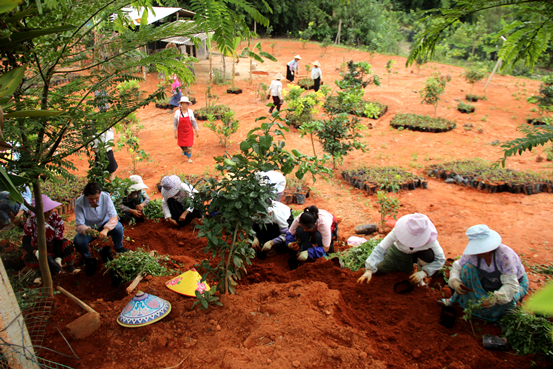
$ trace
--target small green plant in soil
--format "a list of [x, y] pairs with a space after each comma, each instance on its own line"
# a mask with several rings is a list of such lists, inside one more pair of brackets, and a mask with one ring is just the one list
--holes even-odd
[[314, 135], [316, 135], [323, 127], [321, 121], [317, 120], [313, 120], [304, 123], [300, 126], [298, 130], [300, 134], [300, 138], [304, 136], [309, 135], [312, 144], [313, 154], [315, 156], [317, 155], [314, 143]]
[[475, 111], [475, 106], [470, 104], [468, 104], [462, 101], [460, 101], [457, 106], [457, 110], [458, 110], [463, 113], [471, 113]]
[[386, 64], [385, 67], [388, 74], [388, 86], [390, 86], [390, 82], [391, 74], [394, 73], [393, 69], [393, 65], [397, 62], [393, 61], [395, 60], [389, 59]]
[[400, 203], [398, 198], [392, 195], [388, 195], [388, 193], [384, 191], [377, 191], [377, 203], [379, 208], [379, 212], [381, 216], [380, 224], [383, 228], [386, 224], [386, 219], [390, 217], [397, 219], [397, 214], [400, 208]]
[[370, 84], [375, 84], [376, 86], [380, 86], [380, 78], [376, 75], [372, 75], [371, 67], [370, 64], [365, 61], [359, 62], [353, 62], [353, 60], [347, 61], [347, 70], [343, 73], [341, 73], [344, 79], [335, 82], [338, 87], [342, 89], [345, 89], [353, 87], [360, 87], [364, 88]]
[[148, 219], [163, 219], [164, 217], [164, 213], [162, 207], [162, 199], [152, 199], [148, 204], [143, 210], [144, 215]]
[[479, 81], [486, 77], [486, 73], [482, 70], [479, 68], [475, 68], [473, 67], [465, 72], [463, 75], [464, 76], [467, 83], [471, 84], [471, 89], [469, 95], [473, 96], [472, 95], [474, 84]]
[[426, 132], [443, 132], [451, 130], [456, 127], [456, 123], [443, 118], [435, 118], [428, 116], [424, 116], [413, 114], [396, 114], [390, 123], [391, 127], [398, 129], [400, 128]]
[[140, 248], [135, 251], [131, 251], [117, 255], [113, 260], [107, 262], [105, 265], [106, 270], [112, 269], [121, 277], [123, 282], [128, 282], [133, 280], [138, 274], [143, 273], [144, 275], [161, 276], [166, 276], [180, 273], [180, 271], [175, 269], [168, 269], [166, 265], [170, 260], [167, 255], [152, 255]]
[[532, 354], [543, 355], [553, 360], [553, 324], [547, 319], [543, 317], [538, 317], [520, 308], [516, 308], [513, 312], [506, 315], [501, 319], [500, 324], [505, 335], [510, 345], [518, 355], [525, 355]]
[[338, 91], [335, 96], [328, 96], [323, 106], [324, 110], [329, 114], [335, 114], [344, 113], [353, 114], [357, 116], [375, 119], [379, 118], [387, 108], [387, 106], [377, 101], [372, 101], [364, 100], [364, 90], [359, 86]]
[[437, 115], [437, 108], [439, 103], [441, 99], [441, 95], [444, 93], [446, 85], [452, 78], [448, 75], [446, 76], [435, 73], [432, 77], [427, 80], [424, 87], [420, 92], [420, 95], [422, 99], [421, 103], [426, 104], [434, 105], [435, 110], [434, 119]]
[[352, 247], [346, 250], [336, 253], [329, 254], [325, 259], [332, 259], [330, 258], [338, 257], [345, 267], [355, 272], [360, 269], [364, 268], [366, 260], [370, 255], [374, 249], [383, 239], [377, 238], [373, 238], [358, 246]]
[[204, 124], [206, 127], [215, 133], [219, 140], [219, 144], [227, 148], [230, 142], [230, 136], [238, 131], [239, 127], [239, 121], [235, 117], [233, 111], [229, 111], [224, 113], [219, 124], [218, 122], [213, 114], [208, 114], [208, 122]]
[[324, 56], [326, 53], [329, 46], [333, 44], [333, 42], [331, 37], [328, 33], [323, 40], [320, 46], [323, 50], [323, 52], [320, 57], [324, 57]]
[[215, 296], [216, 289], [210, 289], [209, 291], [205, 290], [200, 293], [200, 291], [196, 290], [195, 293], [197, 300], [191, 305], [191, 311], [196, 305], [200, 305], [200, 310], [206, 310], [209, 306], [213, 305], [217, 305], [222, 306], [223, 304], [219, 301], [219, 297]]
[[224, 114], [225, 113], [231, 111], [230, 107], [227, 105], [221, 104], [217, 104], [219, 105], [210, 105], [210, 106], [198, 109], [195, 112], [195, 117], [199, 120], [207, 120], [208, 115], [210, 114], [214, 115], [217, 119], [221, 119]]
[[473, 327], [472, 322], [473, 315], [475, 310], [478, 310], [482, 308], [482, 304], [486, 299], [494, 296], [493, 292], [487, 292], [489, 293], [479, 299], [475, 300], [469, 299], [467, 300], [466, 305], [463, 311], [463, 315], [462, 319], [470, 323], [473, 335], [476, 337], [476, 334]]

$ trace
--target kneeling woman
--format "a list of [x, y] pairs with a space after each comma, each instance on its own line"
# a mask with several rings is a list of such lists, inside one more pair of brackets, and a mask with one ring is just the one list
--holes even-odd
[[[290, 226], [293, 221], [293, 217], [291, 209], [286, 205], [277, 201], [271, 200], [271, 204], [268, 209], [268, 215], [265, 219], [253, 221], [252, 229], [255, 233], [255, 237], [252, 246], [255, 249], [263, 253], [267, 252], [274, 248], [278, 251], [286, 248], [286, 236]], [[266, 256], [262, 254], [260, 257]]]
[[177, 175], [172, 175], [170, 176], [166, 176], [162, 179], [161, 184], [162, 189], [161, 192], [163, 197], [162, 204], [165, 220], [177, 226], [185, 226], [191, 223], [197, 224], [202, 217], [202, 214], [197, 210], [191, 208], [185, 209], [184, 206], [185, 199], [194, 197], [193, 193], [198, 191], [188, 184], [183, 183]]
[[521, 300], [528, 293], [529, 283], [525, 269], [519, 257], [513, 249], [501, 243], [501, 236], [486, 225], [477, 225], [468, 229], [466, 233], [469, 241], [461, 259], [454, 262], [450, 273], [449, 286], [455, 291], [451, 299], [444, 299], [437, 301], [443, 305], [449, 306], [456, 302], [464, 308], [469, 300], [475, 301], [482, 299], [482, 308], [474, 311], [473, 315], [483, 319], [494, 321], [498, 320], [508, 312], [516, 307], [516, 303]]
[[[42, 199], [45, 222], [45, 228], [48, 258], [48, 263], [50, 268], [51, 274], [57, 274], [61, 272], [63, 263], [67, 265], [68, 272], [75, 274], [81, 270], [74, 268], [74, 248], [73, 243], [64, 238], [64, 222], [62, 218], [54, 209], [62, 204], [54, 201], [45, 195], [42, 195]], [[36, 214], [33, 213], [26, 221], [23, 232], [22, 246], [25, 251], [23, 260], [27, 266], [36, 270], [36, 278], [33, 282], [37, 285], [42, 284], [42, 277], [39, 266], [38, 237], [38, 231]], [[33, 198], [32, 205], [35, 206], [35, 199]]]
[[308, 258], [317, 259], [323, 256], [327, 253], [334, 253], [334, 247], [333, 242], [338, 238], [338, 231], [337, 220], [332, 214], [313, 205], [306, 208], [293, 222], [287, 235], [287, 242], [288, 246], [291, 250], [298, 251], [298, 255], [297, 260], [304, 261]]

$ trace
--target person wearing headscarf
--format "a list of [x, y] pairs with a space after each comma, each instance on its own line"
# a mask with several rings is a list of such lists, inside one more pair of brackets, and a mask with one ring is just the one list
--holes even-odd
[[265, 172], [256, 172], [256, 177], [261, 185], [270, 186], [273, 193], [274, 193], [276, 201], [280, 202], [285, 190], [286, 186], [286, 177], [281, 173], [277, 171], [272, 170]]
[[202, 218], [202, 214], [198, 210], [191, 208], [184, 209], [184, 200], [187, 198], [193, 198], [195, 193], [199, 192], [190, 185], [186, 183], [183, 183], [177, 175], [164, 176], [161, 181], [161, 192], [163, 197], [162, 206], [165, 218], [165, 220], [177, 226], [185, 226]]
[[[173, 83], [171, 85], [173, 95], [170, 100], [170, 105], [174, 107], [179, 107], [179, 103], [182, 97], [181, 88], [181, 84], [176, 75], [174, 75], [172, 79], [173, 79]], [[169, 111], [170, 114], [173, 111]]]
[[128, 219], [132, 219], [143, 220], [144, 216], [143, 209], [147, 206], [150, 201], [150, 197], [146, 193], [145, 189], [150, 188], [145, 185], [141, 177], [137, 175], [131, 175], [129, 178], [133, 184], [129, 188], [129, 192], [125, 198], [124, 197], [120, 206], [120, 210], [122, 211], [124, 217]]
[[286, 78], [291, 82], [295, 81], [294, 80], [294, 76], [298, 74], [299, 68], [299, 61], [302, 58], [298, 55], [296, 55], [293, 60], [287, 63], [287, 71]]
[[275, 107], [279, 112], [283, 102], [282, 92], [281, 94], [282, 88], [282, 83], [279, 81], [284, 78], [281, 73], [277, 73], [274, 78], [269, 87], [267, 93], [267, 100], [272, 96], [274, 106], [270, 107], [269, 113], [272, 113]]
[[103, 192], [99, 184], [94, 182], [90, 182], [84, 187], [83, 194], [77, 198], [75, 206], [75, 220], [77, 233], [74, 238], [74, 244], [76, 249], [82, 256], [81, 265], [85, 264], [87, 259], [91, 258], [89, 243], [97, 238], [104, 239], [111, 237], [116, 253], [122, 253], [130, 251], [123, 247], [123, 242], [124, 234], [122, 225], [119, 221], [117, 213], [113, 202], [110, 196], [107, 192]]
[[319, 62], [315, 61], [313, 64], [313, 68], [311, 72], [311, 79], [313, 80], [314, 84], [313, 88], [316, 93], [319, 90], [321, 82], [322, 76], [322, 72], [320, 66], [321, 66]]
[[198, 126], [193, 111], [189, 109], [192, 104], [187, 97], [182, 97], [179, 102], [180, 108], [175, 111], [173, 124], [174, 126], [174, 136], [177, 141], [178, 146], [180, 147], [182, 151], [181, 155], [188, 157], [188, 162], [192, 164], [191, 151], [194, 141], [194, 131], [198, 139], [199, 135]]
[[[374, 249], [365, 264], [366, 272], [358, 279], [357, 283], [369, 283], [374, 273], [384, 274], [397, 271], [411, 274], [409, 279], [412, 283], [423, 285], [425, 277], [429, 277], [442, 268], [446, 260], [443, 250], [437, 240], [438, 233], [434, 225], [426, 215], [418, 213], [404, 215], [397, 222], [394, 228]], [[413, 264], [417, 264], [417, 271], [413, 272]]]
[[482, 301], [481, 308], [473, 310], [473, 316], [492, 321], [497, 321], [509, 311], [515, 308], [517, 303], [527, 294], [529, 287], [529, 281], [523, 264], [515, 251], [502, 243], [502, 238], [496, 231], [492, 230], [486, 225], [476, 225], [469, 228], [466, 232], [468, 243], [461, 258], [453, 263], [450, 273], [449, 285], [454, 292], [450, 299], [442, 299], [438, 301], [441, 305], [450, 306], [454, 303], [458, 303], [463, 309], [471, 299], [475, 304], [478, 300]]
[[290, 226], [294, 219], [290, 208], [286, 205], [277, 201], [270, 200], [270, 205], [268, 209], [268, 216], [263, 219], [255, 219], [252, 228], [255, 233], [254, 242], [253, 240], [252, 247], [256, 250], [265, 253], [273, 249], [277, 249], [277, 251], [286, 250], [286, 236]]
[[304, 261], [308, 259], [317, 259], [329, 253], [334, 253], [334, 241], [338, 236], [338, 226], [336, 218], [330, 213], [325, 210], [319, 209], [313, 205], [305, 208], [301, 214], [295, 218], [287, 234], [287, 244], [290, 249], [298, 252], [297, 260]]
[[[51, 274], [55, 275], [61, 272], [64, 264], [66, 264], [67, 271], [74, 274], [78, 273], [81, 269], [76, 269], [74, 265], [74, 244], [64, 237], [65, 224], [62, 218], [55, 210], [61, 203], [51, 200], [47, 195], [42, 195], [43, 210], [44, 214], [48, 264], [49, 264]], [[36, 214], [32, 213], [24, 225], [22, 243], [22, 247], [25, 252], [23, 258], [25, 265], [35, 270], [36, 278], [33, 283], [37, 285], [42, 284], [42, 277], [39, 264], [38, 235], [38, 228]], [[35, 206], [35, 200], [33, 197], [31, 205]]]

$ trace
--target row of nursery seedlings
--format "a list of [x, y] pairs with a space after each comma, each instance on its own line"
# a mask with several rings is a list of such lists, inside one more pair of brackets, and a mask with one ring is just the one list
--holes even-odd
[[375, 166], [356, 170], [342, 171], [342, 178], [347, 181], [353, 186], [361, 190], [366, 191], [370, 194], [374, 194], [378, 191], [383, 190], [390, 192], [398, 192], [401, 190], [413, 190], [417, 188], [428, 189], [428, 184], [425, 178], [415, 175], [400, 168], [391, 166], [385, 167], [379, 167]]
[[396, 114], [390, 123], [391, 127], [399, 130], [408, 129], [414, 131], [437, 133], [446, 132], [456, 128], [456, 123], [440, 117], [435, 118], [428, 116], [424, 116], [413, 114]]
[[542, 192], [553, 192], [553, 181], [543, 175], [535, 173], [517, 171], [499, 167], [495, 167], [491, 164], [481, 159], [475, 159], [471, 160], [454, 161], [432, 165], [427, 167], [429, 176], [445, 180], [469, 187], [487, 191], [491, 193], [501, 192], [522, 193], [529, 195], [536, 194]]

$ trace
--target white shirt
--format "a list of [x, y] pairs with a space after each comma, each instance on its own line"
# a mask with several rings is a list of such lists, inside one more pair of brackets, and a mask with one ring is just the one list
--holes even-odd
[[[185, 198], [194, 198], [193, 193], [198, 191], [188, 184], [184, 183], [181, 183], [181, 189], [173, 198], [182, 204]], [[162, 203], [162, 209], [164, 213], [165, 219], [171, 218], [171, 213], [168, 206], [165, 198], [163, 198]], [[188, 208], [187, 211], [191, 212], [195, 209], [192, 208]]]
[[317, 67], [313, 67], [312, 71], [311, 72], [311, 79], [315, 79], [320, 78], [322, 79], [322, 73], [321, 68]]
[[282, 96], [281, 92], [282, 88], [282, 83], [278, 80], [273, 80], [270, 85], [267, 93], [271, 96], [278, 96], [282, 101]]
[[299, 68], [299, 62], [294, 59], [293, 60], [287, 63], [288, 67], [289, 67], [290, 71], [294, 72], [298, 72]]
[[111, 151], [112, 149], [111, 145], [113, 145], [114, 141], [114, 133], [112, 129], [113, 128], [109, 128], [106, 132], [102, 133], [99, 137], [92, 142], [92, 147], [93, 149], [97, 149], [99, 145], [100, 142], [104, 143], [106, 148], [106, 151]]
[[273, 185], [275, 193], [281, 193], [285, 191], [286, 185], [286, 180], [285, 176], [281, 173], [276, 171], [269, 171], [267, 172], [257, 172], [256, 175], [259, 180], [266, 179], [267, 183], [263, 183], [266, 185]]
[[429, 277], [442, 268], [446, 260], [443, 250], [437, 240], [417, 248], [411, 248], [401, 243], [398, 239], [393, 229], [383, 240], [380, 244], [377, 245], [367, 260], [365, 265], [366, 269], [371, 271], [374, 273], [378, 271], [377, 266], [384, 258], [389, 248], [395, 244], [398, 250], [406, 254], [413, 254], [420, 251], [431, 249], [434, 253], [434, 261], [422, 267]]

